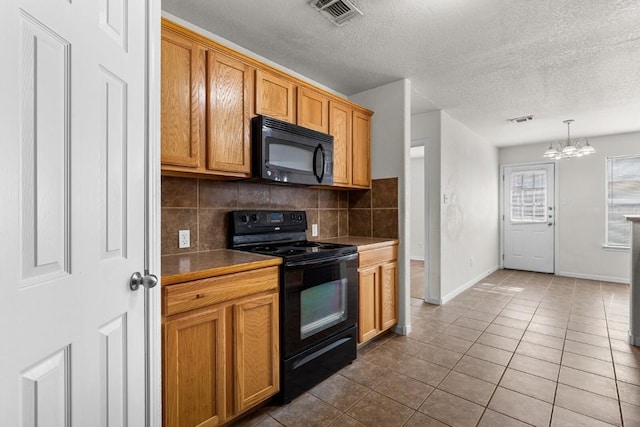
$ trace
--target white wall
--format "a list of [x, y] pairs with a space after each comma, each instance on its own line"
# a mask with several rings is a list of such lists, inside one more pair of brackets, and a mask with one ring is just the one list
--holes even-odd
[[[410, 82], [406, 80], [401, 80], [351, 96], [350, 100], [375, 112], [372, 119], [371, 170], [373, 179], [397, 177], [402, 180], [402, 174], [405, 168], [405, 159], [409, 157], [410, 131], [406, 128], [410, 120], [410, 116], [405, 115], [406, 101], [410, 99], [410, 94], [405, 94], [406, 86], [410, 87]], [[408, 147], [404, 150], [406, 141]]]
[[[424, 183], [426, 238], [425, 252], [428, 288], [426, 294], [427, 301], [438, 304], [444, 303], [475, 283], [483, 277], [499, 267], [499, 210], [498, 205], [499, 179], [498, 151], [495, 146], [478, 136], [444, 112], [437, 111], [412, 116], [412, 140], [426, 139], [426, 166], [424, 174]], [[412, 207], [412, 214], [417, 216], [418, 212]], [[419, 227], [412, 228], [412, 236]]]
[[445, 302], [499, 267], [499, 210], [498, 206], [499, 180], [498, 150], [495, 146], [474, 133], [443, 111], [441, 131], [442, 144], [441, 149], [441, 190], [442, 194], [441, 213], [441, 299]]
[[375, 112], [372, 123], [371, 146], [372, 179], [398, 177], [398, 220], [399, 232], [398, 265], [398, 325], [395, 331], [402, 334], [410, 332], [409, 290], [410, 286], [409, 263], [409, 253], [410, 237], [408, 224], [409, 220], [410, 181], [409, 175], [410, 131], [410, 104], [411, 100], [410, 89], [410, 80], [400, 80], [395, 82], [351, 96], [351, 100], [370, 109]]
[[[589, 138], [590, 142], [597, 150], [596, 154], [587, 157], [558, 161], [556, 165], [558, 182], [556, 184], [558, 205], [557, 209], [556, 230], [558, 234], [556, 251], [557, 265], [556, 274], [581, 278], [628, 283], [630, 256], [629, 251], [609, 250], [602, 247], [605, 242], [606, 168], [605, 156], [640, 155], [640, 133], [621, 134]], [[548, 142], [521, 146], [500, 148], [500, 164], [504, 165], [508, 164], [544, 161], [542, 155], [548, 146]]]
[[425, 188], [424, 165], [425, 159], [424, 155], [425, 146], [411, 146], [410, 175], [411, 182], [410, 187], [411, 194], [410, 213], [410, 228], [411, 232], [410, 253], [410, 259], [421, 260], [425, 260], [425, 213], [424, 206]]
[[436, 304], [440, 299], [440, 253], [441, 249], [440, 240], [440, 185], [441, 179], [440, 175], [441, 151], [441, 111], [436, 111], [412, 116], [411, 125], [411, 140], [425, 139], [425, 161], [424, 186], [423, 186], [425, 205], [424, 226], [426, 230], [425, 257], [425, 265], [428, 288], [425, 293], [425, 299]]

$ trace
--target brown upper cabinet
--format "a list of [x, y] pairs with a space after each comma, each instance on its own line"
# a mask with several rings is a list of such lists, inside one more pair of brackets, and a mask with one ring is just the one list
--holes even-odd
[[358, 111], [354, 111], [353, 114], [352, 169], [352, 182], [353, 186], [370, 188], [371, 183], [370, 141], [371, 115]]
[[329, 103], [329, 133], [334, 136], [333, 157], [333, 181], [335, 186], [349, 186], [352, 182], [352, 109], [345, 104], [331, 100]]
[[319, 92], [309, 88], [301, 87], [298, 90], [297, 116], [298, 116], [297, 124], [301, 126], [325, 133], [329, 133], [329, 112], [328, 107], [329, 101], [328, 97]]
[[366, 111], [360, 111], [342, 103], [330, 99], [329, 114], [329, 133], [334, 136], [334, 186], [353, 188], [370, 188], [371, 184], [370, 163], [370, 139], [371, 113]]
[[251, 176], [251, 141], [250, 137], [251, 119], [250, 106], [252, 102], [251, 98], [253, 93], [253, 68], [246, 64], [229, 56], [210, 50], [208, 54], [208, 106], [207, 123], [208, 127], [207, 162], [207, 169], [218, 172], [236, 173], [242, 176]]
[[335, 95], [318, 88], [184, 28], [163, 18], [162, 25], [161, 80], [161, 153], [162, 173], [167, 175], [188, 176], [219, 179], [251, 178], [251, 118], [259, 114], [334, 135], [334, 186], [342, 188], [371, 188], [370, 160], [370, 129], [372, 112]]
[[256, 114], [260, 114], [291, 123], [295, 123], [295, 105], [294, 103], [296, 86], [282, 76], [258, 69], [256, 72]]
[[228, 53], [219, 51], [197, 39], [180, 27], [163, 19], [162, 33], [161, 102], [161, 160], [163, 173], [171, 175], [204, 176], [224, 178], [251, 177], [251, 147], [250, 132], [251, 108], [253, 101], [253, 67]]
[[205, 139], [205, 64], [206, 50], [191, 40], [163, 30], [161, 45], [161, 117], [161, 161], [163, 165], [178, 170], [199, 170], [202, 166], [201, 155], [200, 151]]

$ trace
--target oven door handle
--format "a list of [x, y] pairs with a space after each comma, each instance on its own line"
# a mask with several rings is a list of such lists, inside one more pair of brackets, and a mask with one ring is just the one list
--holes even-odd
[[336, 257], [325, 258], [295, 262], [286, 263], [284, 264], [286, 268], [295, 267], [309, 266], [313, 265], [316, 266], [334, 263], [337, 261], [350, 261], [358, 258], [358, 253], [352, 253], [354, 254], [344, 255]]

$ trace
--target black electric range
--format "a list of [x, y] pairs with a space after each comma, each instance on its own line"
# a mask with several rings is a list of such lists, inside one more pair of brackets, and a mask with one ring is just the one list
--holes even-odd
[[282, 257], [284, 262], [280, 268], [280, 287], [279, 291], [280, 311], [280, 401], [285, 403], [304, 392], [350, 363], [356, 358], [358, 304], [358, 278], [357, 273], [358, 255], [356, 246], [306, 240], [307, 220], [305, 211], [234, 211], [229, 213], [229, 248]]
[[302, 211], [232, 211], [229, 216], [229, 227], [230, 233], [229, 248], [281, 257], [287, 262], [295, 262], [306, 260], [334, 257], [357, 252], [357, 246], [306, 240], [307, 223], [306, 212]]

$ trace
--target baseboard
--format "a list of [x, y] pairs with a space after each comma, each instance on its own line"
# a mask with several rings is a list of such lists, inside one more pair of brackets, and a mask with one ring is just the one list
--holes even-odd
[[495, 266], [490, 269], [473, 278], [465, 283], [446, 295], [440, 298], [439, 306], [445, 304], [454, 298], [458, 295], [471, 287], [477, 283], [482, 279], [486, 277], [492, 273], [498, 270], [499, 266]]
[[557, 273], [558, 276], [562, 276], [582, 279], [611, 282], [627, 284], [631, 283], [629, 278], [594, 275], [579, 273], [561, 271]]
[[425, 258], [423, 257], [412, 256], [411, 255], [410, 260], [421, 261], [425, 261]]
[[393, 332], [399, 335], [407, 335], [412, 331], [412, 327], [410, 323], [406, 325], [396, 325], [393, 330]]
[[424, 300], [428, 303], [436, 305], [442, 305], [442, 299], [438, 298], [427, 298]]
[[628, 331], [628, 343], [631, 345], [636, 346], [640, 344], [640, 336], [636, 336], [632, 335], [630, 331]]

